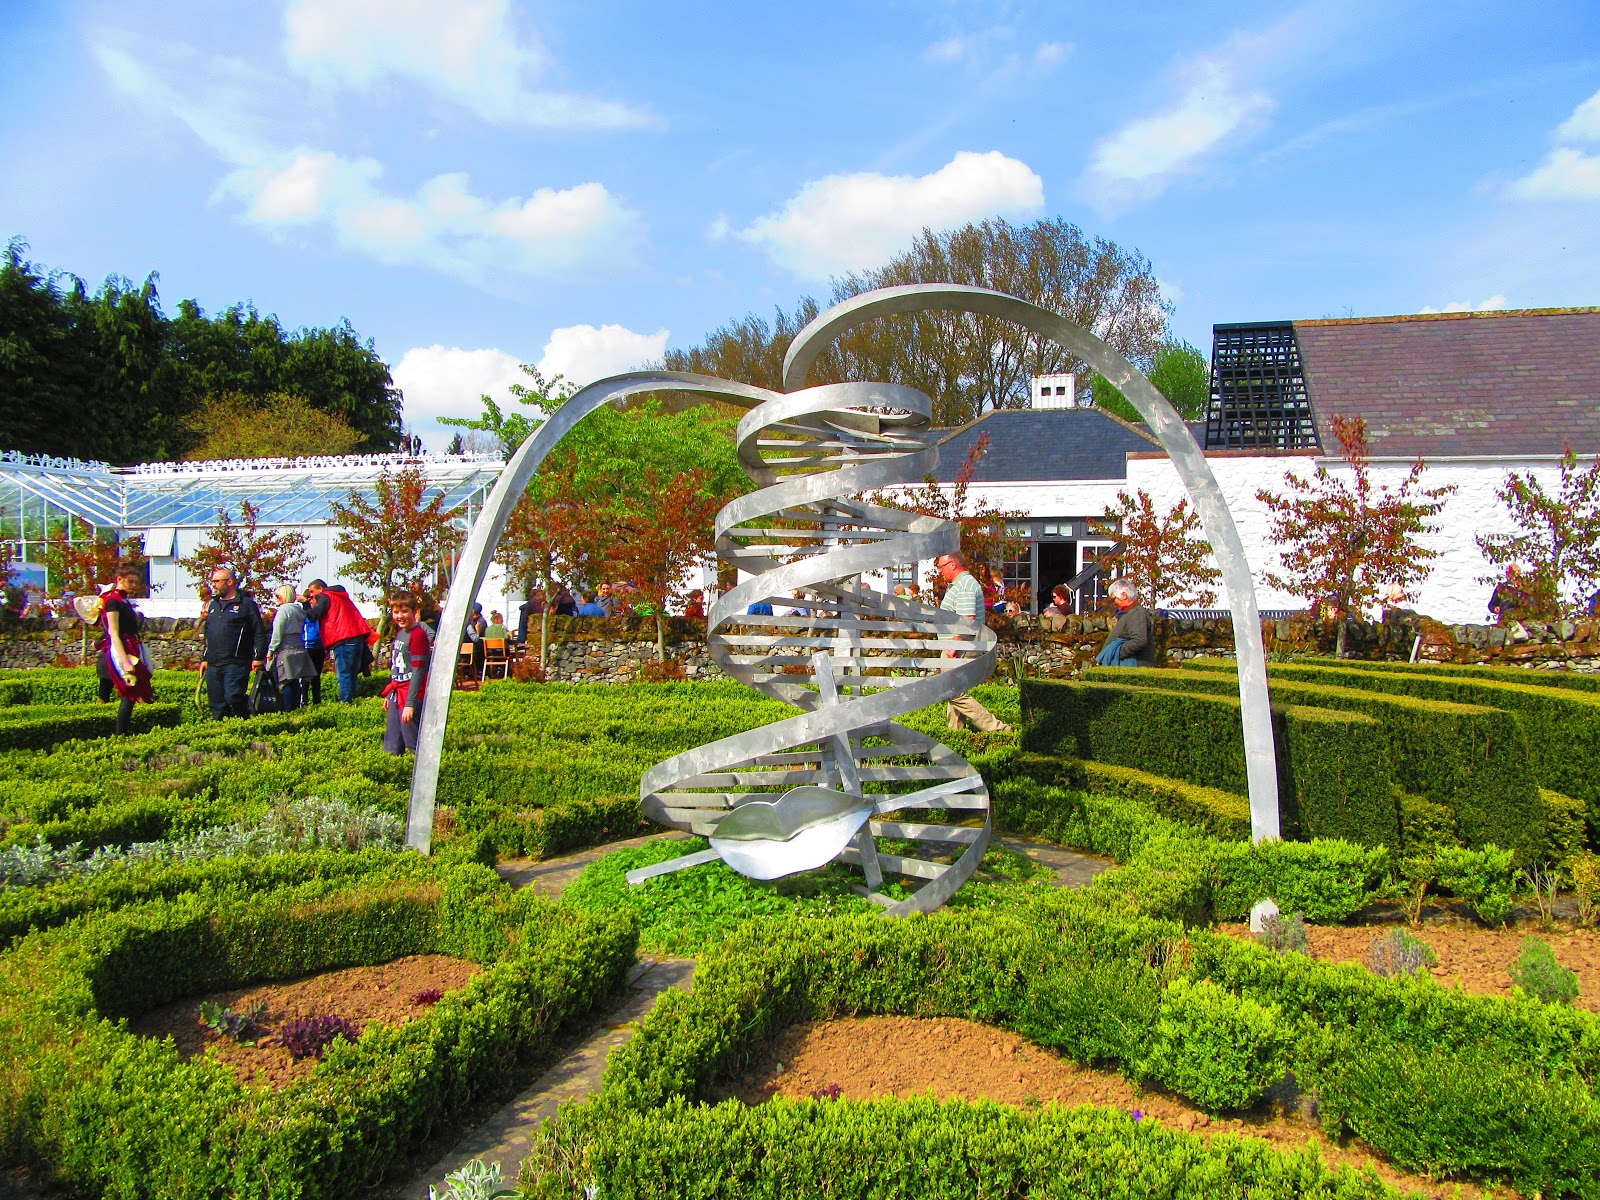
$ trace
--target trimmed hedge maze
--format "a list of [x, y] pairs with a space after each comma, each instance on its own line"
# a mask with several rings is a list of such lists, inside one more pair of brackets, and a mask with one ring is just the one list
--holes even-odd
[[946, 913], [898, 923], [868, 917], [751, 924], [702, 958], [692, 993], [665, 995], [632, 1042], [612, 1056], [599, 1096], [568, 1108], [540, 1131], [523, 1178], [523, 1194], [539, 1197], [878, 1195], [917, 1198], [1009, 1195], [1343, 1197], [1395, 1195], [1372, 1177], [1327, 1167], [1312, 1151], [1278, 1151], [1258, 1142], [1141, 1126], [1126, 1113], [1088, 1109], [1009, 1109], [981, 1102], [778, 1100], [756, 1107], [708, 1103], [719, 1082], [739, 1075], [770, 1036], [793, 1022], [877, 1014], [960, 1017], [1008, 1028], [1088, 1065], [1112, 1065], [1132, 1078], [1167, 1088], [1214, 1112], [1250, 1106], [1289, 1073], [1302, 1092], [1316, 1091], [1327, 1131], [1354, 1133], [1409, 1170], [1464, 1173], [1552, 1196], [1600, 1197], [1600, 1107], [1592, 1090], [1600, 1064], [1600, 1022], [1590, 1013], [1456, 993], [1423, 980], [1384, 980], [1356, 967], [1320, 964], [1186, 926], [1171, 918], [1196, 903], [1180, 889], [1140, 914], [1121, 911], [1116, 884], [1045, 897], [1014, 913]]
[[[1285, 832], [1294, 837], [1336, 836], [1405, 853], [1437, 843], [1511, 848], [1520, 864], [1562, 861], [1598, 838], [1600, 797], [1600, 693], [1566, 679], [1569, 673], [1498, 671], [1487, 677], [1477, 668], [1410, 668], [1395, 664], [1297, 662], [1269, 665]], [[1032, 720], [1023, 743], [1032, 752], [1079, 757], [1233, 795], [1248, 817], [1235, 668], [1231, 661], [1198, 659], [1177, 670], [1088, 670], [1083, 683], [1026, 682], [1021, 699]]]
[[[990, 1023], [1219, 1113], [1247, 1109], [1268, 1093], [1312, 1099], [1329, 1134], [1358, 1136], [1401, 1167], [1555, 1196], [1600, 1200], [1600, 1017], [1535, 999], [1468, 996], [1421, 977], [1386, 978], [1233, 939], [1211, 928], [1267, 896], [1316, 923], [1347, 922], [1389, 887], [1399, 861], [1437, 842], [1438, 881], [1492, 922], [1509, 907], [1509, 844], [1526, 860], [1584, 842], [1589, 803], [1555, 784], [1583, 743], [1570, 729], [1556, 751], [1538, 718], [1585, 714], [1597, 698], [1581, 687], [1321, 664], [1273, 667], [1286, 809], [1300, 840], [1251, 844], [1236, 701], [1225, 663], [1176, 671], [1094, 672], [1085, 683], [980, 688], [980, 698], [1024, 735], [946, 734], [942, 707], [908, 719], [960, 747], [989, 780], [998, 829], [1107, 855], [1119, 864], [1079, 891], [1058, 892], [1001, 859], [946, 912], [896, 923], [864, 912], [842, 878], [789, 889], [739, 880], [714, 866], [666, 879], [644, 904], [616, 902], [617, 861], [601, 860], [556, 904], [508, 889], [488, 867], [499, 857], [554, 854], [643, 831], [634, 800], [641, 771], [675, 751], [784, 717], [790, 710], [734, 684], [494, 685], [454, 700], [441, 780], [436, 857], [369, 848], [121, 863], [0, 892], [0, 1155], [69, 1193], [123, 1198], [330, 1197], [386, 1186], [447, 1140], [619, 987], [642, 939], [700, 956], [692, 993], [668, 992], [588, 1101], [568, 1106], [539, 1132], [519, 1188], [535, 1197], [957, 1196], [1385, 1197], [1397, 1194], [1373, 1178], [1246, 1137], [1189, 1134], [1117, 1111], [921, 1100], [708, 1103], [787, 1024], [850, 1015], [956, 1016]], [[375, 701], [223, 724], [191, 719], [194, 676], [175, 672], [161, 684], [178, 720], [125, 738], [29, 733], [0, 751], [0, 853], [169, 839], [263, 819], [288, 801], [316, 794], [403, 815], [410, 762], [381, 754]], [[415, 1022], [335, 1044], [310, 1077], [277, 1092], [130, 1031], [128, 1020], [179, 998], [418, 953], [451, 953], [486, 969]], [[92, 672], [42, 672], [0, 680], [0, 729], [92, 729]], [[682, 853], [694, 843], [653, 841], [633, 858]]]
[[[0, 1142], [9, 1161], [31, 1163], [48, 1181], [80, 1193], [119, 1197], [335, 1197], [374, 1184], [512, 1078], [517, 1066], [547, 1050], [558, 1034], [619, 988], [633, 957], [637, 926], [626, 914], [578, 915], [528, 894], [516, 895], [482, 865], [436, 866], [402, 855], [356, 879], [325, 879], [245, 895], [192, 893], [135, 903], [24, 938], [0, 959]], [[282, 1091], [237, 1081], [232, 1069], [204, 1055], [182, 1061], [173, 1043], [134, 1036], [126, 1019], [187, 995], [423, 953], [445, 953], [479, 962], [485, 972], [408, 1025], [369, 1028], [357, 1043], [335, 1042], [309, 1079]]]

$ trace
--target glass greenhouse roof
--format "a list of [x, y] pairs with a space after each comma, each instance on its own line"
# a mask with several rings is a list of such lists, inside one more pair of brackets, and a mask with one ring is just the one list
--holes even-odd
[[350, 491], [370, 492], [382, 472], [413, 464], [424, 469], [431, 492], [442, 491], [447, 507], [465, 503], [473, 516], [505, 465], [497, 455], [389, 454], [315, 458], [231, 460], [214, 462], [141, 464], [130, 468], [113, 468], [103, 463], [8, 453], [0, 453], [0, 508], [10, 495], [40, 500], [80, 516], [95, 526], [134, 529], [211, 525], [220, 507], [236, 511], [245, 499], [260, 508], [260, 524], [326, 524], [332, 519], [330, 501], [345, 499]]

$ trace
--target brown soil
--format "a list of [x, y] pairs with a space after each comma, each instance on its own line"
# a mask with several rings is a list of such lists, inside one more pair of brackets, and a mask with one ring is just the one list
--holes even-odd
[[[1600, 929], [1558, 927], [1547, 931], [1535, 925], [1509, 929], [1485, 929], [1469, 923], [1426, 923], [1409, 931], [1428, 944], [1439, 961], [1430, 971], [1438, 982], [1470, 993], [1509, 996], [1512, 985], [1507, 967], [1516, 961], [1525, 937], [1538, 937], [1549, 943], [1558, 961], [1578, 974], [1580, 993], [1574, 1006], [1600, 1012]], [[1364, 965], [1370, 944], [1398, 925], [1338, 927], [1306, 925], [1311, 957], [1329, 962], [1354, 962]], [[1222, 924], [1217, 931], [1239, 938], [1251, 937], [1246, 924]]]
[[[309, 1075], [319, 1063], [316, 1057], [294, 1060], [288, 1050], [276, 1044], [274, 1034], [284, 1021], [296, 1016], [343, 1015], [364, 1030], [371, 1021], [398, 1027], [425, 1014], [429, 1006], [414, 999], [419, 993], [434, 989], [445, 993], [461, 988], [482, 969], [475, 964], [443, 955], [423, 955], [403, 958], [380, 966], [350, 968], [316, 974], [298, 980], [265, 984], [182, 999], [129, 1021], [133, 1033], [154, 1038], [173, 1037], [184, 1060], [203, 1053], [232, 1067], [241, 1082], [265, 1083], [279, 1090]], [[197, 1009], [202, 1000], [211, 1000], [240, 1012], [261, 1001], [266, 1004], [264, 1045], [244, 1046], [200, 1023]]]
[[986, 1099], [1007, 1104], [1056, 1103], [1066, 1107], [1088, 1104], [1142, 1113], [1142, 1118], [1203, 1135], [1222, 1132], [1265, 1139], [1287, 1150], [1315, 1144], [1326, 1162], [1360, 1169], [1370, 1166], [1384, 1181], [1432, 1199], [1469, 1200], [1515, 1193], [1483, 1190], [1469, 1183], [1442, 1183], [1394, 1168], [1354, 1138], [1344, 1145], [1329, 1142], [1314, 1121], [1279, 1104], [1233, 1118], [1211, 1117], [1174, 1095], [1133, 1085], [1116, 1072], [1082, 1067], [1007, 1031], [959, 1019], [926, 1019], [888, 1016], [805, 1023], [788, 1028], [773, 1041], [744, 1077], [731, 1083], [723, 1094], [753, 1105], [777, 1095], [798, 1098], [834, 1095], [848, 1099], [931, 1094], [939, 1099]]

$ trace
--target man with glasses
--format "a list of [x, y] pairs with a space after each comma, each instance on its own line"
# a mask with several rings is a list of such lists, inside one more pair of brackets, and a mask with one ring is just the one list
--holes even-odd
[[[983, 590], [977, 579], [968, 571], [965, 556], [958, 552], [942, 556], [935, 561], [935, 568], [947, 586], [940, 607], [982, 626], [986, 623], [986, 608]], [[947, 705], [948, 727], [953, 730], [962, 729], [964, 721], [969, 721], [978, 729], [985, 732], [1009, 732], [1011, 727], [998, 719], [968, 692], [951, 699]], [[959, 657], [963, 652], [952, 649], [944, 652], [945, 657]]]
[[209, 579], [211, 597], [206, 610], [204, 633], [206, 653], [199, 667], [206, 677], [211, 711], [214, 719], [230, 716], [249, 717], [248, 691], [250, 672], [262, 668], [266, 655], [268, 633], [257, 604], [249, 594], [238, 589], [236, 572], [226, 567], [217, 567], [211, 573]]

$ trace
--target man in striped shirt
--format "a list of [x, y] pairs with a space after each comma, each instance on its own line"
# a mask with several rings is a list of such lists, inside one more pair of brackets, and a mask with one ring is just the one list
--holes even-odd
[[[940, 607], [983, 626], [986, 622], [986, 609], [983, 590], [977, 579], [969, 572], [964, 554], [957, 552], [941, 556], [935, 562], [935, 566], [947, 587]], [[963, 728], [963, 720], [971, 722], [978, 730], [986, 732], [1009, 732], [1011, 727], [998, 719], [968, 692], [950, 699], [947, 706], [948, 726], [954, 730]], [[945, 657], [959, 657], [963, 652], [952, 649], [945, 651]]]

